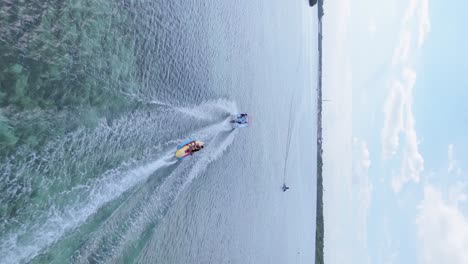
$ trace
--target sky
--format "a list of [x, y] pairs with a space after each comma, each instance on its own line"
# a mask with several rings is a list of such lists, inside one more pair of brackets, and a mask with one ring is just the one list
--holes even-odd
[[443, 263], [468, 264], [468, 164], [468, 116], [468, 19], [464, 11], [468, 9], [468, 1], [457, 0], [447, 3], [431, 0], [403, 0], [387, 1], [355, 0], [324, 1], [323, 34], [323, 97], [332, 101], [324, 102], [323, 120], [324, 150], [324, 170], [325, 263]]

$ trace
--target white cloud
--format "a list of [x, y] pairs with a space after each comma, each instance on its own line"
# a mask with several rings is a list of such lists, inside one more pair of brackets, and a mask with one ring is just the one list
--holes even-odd
[[423, 44], [427, 34], [429, 33], [430, 29], [430, 28], [429, 5], [428, 0], [421, 0], [421, 2], [419, 12], [419, 25], [418, 23], [419, 30], [418, 47], [421, 47]]
[[392, 187], [395, 192], [399, 192], [408, 181], [419, 182], [420, 176], [424, 168], [424, 160], [419, 151], [419, 142], [415, 126], [415, 118], [413, 112], [413, 90], [416, 80], [417, 75], [413, 66], [417, 49], [421, 47], [430, 28], [429, 11], [427, 0], [411, 0], [404, 16], [399, 40], [394, 51], [392, 62], [392, 66], [395, 72], [394, 77], [391, 81], [391, 85], [383, 107], [384, 121], [383, 128], [381, 133], [382, 143], [382, 150], [384, 159], [399, 158], [401, 162], [400, 172], [395, 175], [392, 180]]
[[459, 205], [466, 202], [467, 200], [467, 194], [466, 189], [468, 186], [468, 182], [457, 182], [457, 183], [450, 187], [448, 191], [448, 196], [449, 202], [458, 206]]
[[416, 80], [416, 73], [410, 69], [405, 69], [404, 72], [405, 80], [394, 80], [388, 96], [385, 102], [383, 111], [384, 113], [384, 127], [382, 131], [384, 158], [388, 159], [396, 154], [400, 144], [400, 134], [408, 132], [410, 133], [407, 126], [411, 123], [406, 121], [412, 112], [408, 111], [412, 109], [412, 92], [414, 84]]
[[461, 175], [462, 172], [455, 155], [454, 145], [453, 144], [449, 144], [448, 149], [448, 168], [447, 170], [449, 174], [451, 174], [453, 173], [457, 175]]
[[371, 165], [370, 153], [366, 142], [355, 137], [353, 140], [353, 161], [352, 165], [353, 179], [353, 196], [352, 194], [351, 199], [353, 214], [355, 219], [353, 231], [354, 235], [354, 240], [353, 244], [356, 248], [359, 244], [359, 248], [363, 251], [359, 251], [355, 260], [361, 259], [361, 263], [370, 263], [370, 258], [363, 259], [368, 249], [367, 237], [368, 219], [368, 214], [371, 203], [373, 186], [369, 178], [369, 169]]
[[429, 185], [424, 187], [424, 198], [419, 206], [419, 210], [416, 221], [418, 237], [420, 241], [420, 257], [421, 262], [426, 264], [439, 263], [464, 264], [468, 263], [468, 218], [463, 213], [458, 204], [445, 200], [441, 192]]
[[[404, 184], [410, 181], [419, 182], [420, 174], [424, 168], [424, 161], [422, 156], [419, 152], [418, 146], [419, 142], [416, 131], [414, 116], [412, 109], [413, 99], [412, 97], [413, 89], [416, 79], [416, 73], [410, 67], [403, 70], [402, 76], [403, 81], [395, 80], [389, 95], [386, 100], [384, 107], [384, 127], [382, 131], [383, 147], [384, 159], [394, 157], [399, 150], [401, 153], [401, 166], [400, 171], [392, 180], [392, 187], [395, 192], [399, 192]], [[403, 146], [400, 148], [400, 138], [402, 135], [404, 139]]]
[[395, 49], [392, 61], [392, 66], [397, 66], [408, 61], [411, 49], [412, 40], [413, 40], [412, 36], [412, 32], [408, 29], [404, 29], [401, 33], [400, 35], [399, 42], [396, 49]]
[[418, 147], [419, 142], [416, 133], [414, 118], [411, 107], [410, 109], [407, 109], [407, 114], [405, 122], [405, 129], [404, 133], [405, 137], [405, 145], [403, 150], [402, 161], [401, 169], [400, 174], [393, 179], [392, 183], [398, 182], [398, 184], [392, 186], [395, 192], [399, 192], [404, 184], [411, 180], [416, 183], [418, 183], [420, 179], [420, 174], [424, 168], [424, 161], [422, 156], [419, 152]]
[[425, 39], [430, 30], [429, 4], [428, 0], [411, 0], [407, 9], [402, 23], [406, 26], [411, 25], [412, 20], [416, 19], [416, 24], [418, 36], [418, 44], [419, 49], [423, 44]]
[[367, 143], [355, 137], [354, 139], [353, 137], [353, 180], [355, 183], [361, 181], [359, 180], [363, 177], [367, 177], [368, 175], [368, 171], [370, 167], [371, 163], [370, 157], [370, 153], [367, 146]]
[[367, 211], [370, 206], [371, 201], [372, 189], [372, 185], [369, 179], [369, 174], [368, 172], [371, 165], [370, 154], [368, 147], [366, 142], [355, 137], [353, 139], [353, 164], [352, 162], [353, 182], [354, 186], [358, 195], [358, 202], [360, 205], [359, 207], [365, 210], [367, 220]]

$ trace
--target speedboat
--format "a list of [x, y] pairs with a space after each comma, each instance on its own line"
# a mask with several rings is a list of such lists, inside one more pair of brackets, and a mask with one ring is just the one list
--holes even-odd
[[230, 123], [232, 124], [233, 128], [242, 128], [249, 127], [250, 123], [250, 117], [245, 113], [239, 113], [241, 114], [233, 115], [232, 114], [231, 119]]

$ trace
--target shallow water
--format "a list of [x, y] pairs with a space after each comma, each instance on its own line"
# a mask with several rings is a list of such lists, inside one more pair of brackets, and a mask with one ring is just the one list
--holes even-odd
[[[315, 9], [310, 9], [306, 0], [285, 4], [280, 1], [117, 1], [108, 2], [84, 0], [52, 1], [4, 1], [0, 7], [0, 76], [1, 84], [0, 141], [0, 258], [2, 263], [311, 263], [314, 258], [316, 177], [315, 170], [317, 46]], [[206, 142], [206, 148], [180, 163], [173, 156], [176, 145], [187, 138], [196, 138]], [[232, 130], [228, 122], [230, 115], [240, 111], [252, 114], [253, 124], [249, 129]], [[284, 180], [292, 188], [284, 194], [280, 188]]]

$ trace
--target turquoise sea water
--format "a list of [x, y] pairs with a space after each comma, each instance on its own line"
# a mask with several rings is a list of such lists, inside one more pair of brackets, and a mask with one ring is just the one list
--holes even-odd
[[[53, 0], [49, 1], [1, 1], [0, 11], [0, 261], [6, 263], [310, 263], [314, 260], [316, 176], [315, 171], [317, 47], [315, 10], [309, 8], [306, 0], [286, 4], [281, 1], [142, 1]], [[173, 157], [176, 145], [189, 137], [206, 141], [206, 148], [189, 159], [179, 162]], [[251, 113], [253, 126], [243, 130], [231, 130], [228, 117], [240, 111]], [[292, 188], [284, 194], [280, 188], [284, 180]]]

